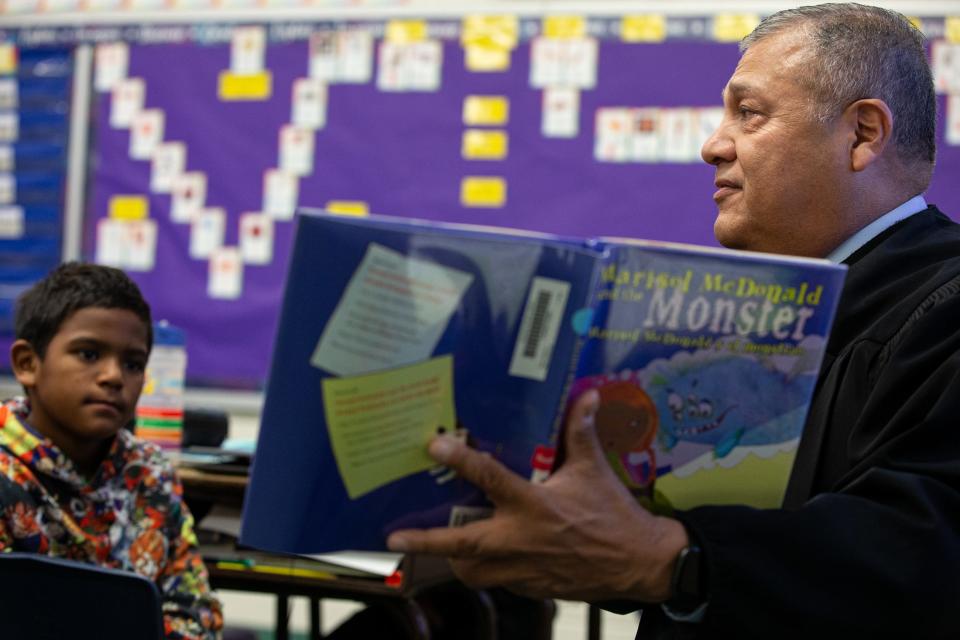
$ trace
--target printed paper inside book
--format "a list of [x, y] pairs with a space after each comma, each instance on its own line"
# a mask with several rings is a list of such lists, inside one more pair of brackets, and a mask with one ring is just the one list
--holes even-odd
[[463, 271], [408, 257], [372, 242], [325, 328], [311, 359], [312, 365], [340, 376], [354, 375], [396, 367], [422, 361], [430, 357], [463, 295], [473, 280], [473, 276]]
[[416, 365], [373, 374], [346, 378], [328, 378], [322, 381], [323, 404], [332, 447], [339, 471], [350, 498], [354, 499], [395, 480], [436, 466], [426, 453], [427, 442], [442, 428], [449, 433], [455, 430], [455, 412], [453, 399], [452, 356], [442, 356]]

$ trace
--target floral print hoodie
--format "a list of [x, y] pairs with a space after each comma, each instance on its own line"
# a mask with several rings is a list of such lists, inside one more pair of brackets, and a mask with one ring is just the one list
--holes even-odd
[[0, 405], [0, 550], [38, 553], [139, 573], [155, 581], [162, 593], [165, 636], [172, 640], [205, 640], [219, 638], [222, 625], [221, 605], [210, 589], [206, 570], [199, 554], [191, 516], [182, 498], [182, 486], [159, 449], [122, 429], [91, 479], [82, 477], [71, 462], [54, 444], [25, 427], [26, 404], [20, 399]]

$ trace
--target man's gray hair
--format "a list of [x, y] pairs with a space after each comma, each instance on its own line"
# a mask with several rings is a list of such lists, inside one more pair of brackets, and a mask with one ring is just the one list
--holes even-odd
[[901, 14], [881, 8], [851, 3], [808, 6], [780, 11], [764, 19], [739, 45], [742, 53], [764, 38], [788, 30], [801, 29], [806, 32], [814, 46], [811, 68], [804, 77], [816, 100], [816, 116], [823, 122], [830, 122], [857, 99], [881, 98], [892, 110], [894, 142], [901, 158], [909, 163], [926, 163], [932, 166], [935, 158], [935, 136], [936, 102], [932, 76], [924, 48], [925, 39], [922, 33]]

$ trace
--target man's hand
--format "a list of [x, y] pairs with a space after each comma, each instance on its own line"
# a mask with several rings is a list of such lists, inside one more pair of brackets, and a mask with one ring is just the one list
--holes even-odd
[[585, 600], [624, 599], [658, 603], [670, 597], [670, 574], [680, 550], [688, 544], [688, 536], [679, 521], [652, 515], [639, 506], [612, 471], [593, 430], [599, 395], [594, 390], [583, 395], [573, 407], [566, 428], [567, 460], [545, 483], [535, 486], [507, 469], [487, 455], [477, 452], [446, 436], [431, 441], [430, 454], [484, 491], [496, 507], [493, 517], [461, 527], [396, 531], [388, 538], [388, 546], [394, 551], [426, 553], [449, 556], [455, 573], [466, 583], [475, 587], [502, 586], [529, 596]]

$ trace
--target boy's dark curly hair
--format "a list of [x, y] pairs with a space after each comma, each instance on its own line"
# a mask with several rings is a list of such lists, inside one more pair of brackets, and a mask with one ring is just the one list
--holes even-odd
[[68, 262], [57, 267], [18, 298], [15, 316], [15, 336], [30, 343], [37, 354], [43, 358], [50, 342], [66, 319], [78, 310], [91, 307], [130, 310], [142, 320], [147, 330], [147, 344], [148, 352], [152, 347], [153, 334], [150, 308], [136, 284], [122, 271], [114, 268], [88, 263]]

